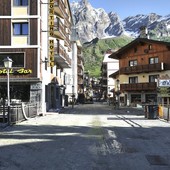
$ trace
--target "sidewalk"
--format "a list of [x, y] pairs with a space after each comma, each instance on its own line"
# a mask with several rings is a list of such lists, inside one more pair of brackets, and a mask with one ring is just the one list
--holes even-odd
[[[106, 102], [101, 104], [102, 103], [87, 104], [82, 104], [74, 105], [72, 108], [72, 105], [69, 105], [69, 106], [62, 109], [58, 112], [47, 112], [42, 115], [44, 116], [38, 116], [34, 118], [30, 118], [29, 120], [22, 121], [24, 122], [33, 121], [40, 118], [43, 119], [43, 117], [46, 117], [50, 115], [55, 115], [55, 117], [60, 114], [79, 114], [81, 108], [84, 108], [88, 106], [95, 106], [95, 104], [100, 104], [105, 107], [111, 112], [109, 114], [115, 115], [113, 114], [122, 115], [136, 116], [140, 119], [142, 118], [144, 120], [148, 122], [150, 121], [153, 122], [153, 121], [160, 122], [158, 121], [170, 124], [170, 122], [167, 121], [163, 119], [149, 119], [145, 118], [144, 111], [142, 108], [135, 108], [125, 107], [121, 107], [118, 109], [113, 108], [113, 106], [112, 105], [108, 105]], [[8, 124], [6, 124], [0, 123], [0, 132], [5, 130], [5, 129], [9, 127]], [[18, 122], [16, 125], [16, 126], [20, 124], [23, 122]]]

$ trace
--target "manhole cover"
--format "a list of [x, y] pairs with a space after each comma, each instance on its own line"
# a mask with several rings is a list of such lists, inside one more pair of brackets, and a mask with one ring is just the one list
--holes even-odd
[[164, 158], [159, 155], [146, 155], [146, 157], [148, 161], [150, 164], [151, 165], [161, 165], [165, 166], [168, 165], [168, 164], [165, 158]]

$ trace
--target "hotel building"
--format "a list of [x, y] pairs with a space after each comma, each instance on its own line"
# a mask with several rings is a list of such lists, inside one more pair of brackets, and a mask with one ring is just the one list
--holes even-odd
[[42, 112], [59, 109], [65, 105], [65, 90], [70, 83], [71, 79], [66, 81], [66, 77], [70, 77], [68, 71], [65, 70], [71, 69], [71, 63], [72, 51], [70, 38], [71, 32], [72, 20], [69, 2], [68, 0], [0, 0], [0, 53], [0, 97], [1, 101], [7, 98], [6, 88], [7, 84], [7, 79], [6, 70], [3, 64], [3, 60], [8, 56], [13, 60], [13, 64], [10, 70], [10, 94], [11, 102], [15, 100], [17, 101], [24, 102], [33, 103], [38, 105], [38, 112]]

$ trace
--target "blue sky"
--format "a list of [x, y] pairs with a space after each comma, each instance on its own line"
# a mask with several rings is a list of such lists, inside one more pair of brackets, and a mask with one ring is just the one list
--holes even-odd
[[[106, 12], [112, 12], [110, 11], [117, 13], [120, 17], [122, 19], [129, 16], [133, 16], [137, 14], [148, 14], [152, 12], [156, 13], [163, 16], [170, 14], [170, 0], [131, 0], [88, 0], [94, 8], [101, 8], [105, 9]], [[70, 2], [75, 1], [81, 1], [79, 0], [69, 0]]]

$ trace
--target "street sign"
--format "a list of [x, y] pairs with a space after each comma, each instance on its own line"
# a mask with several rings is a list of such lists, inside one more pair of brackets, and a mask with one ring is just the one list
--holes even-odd
[[159, 82], [159, 87], [170, 87], [170, 79], [160, 79]]

